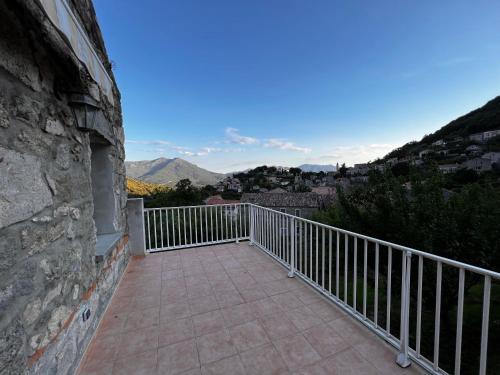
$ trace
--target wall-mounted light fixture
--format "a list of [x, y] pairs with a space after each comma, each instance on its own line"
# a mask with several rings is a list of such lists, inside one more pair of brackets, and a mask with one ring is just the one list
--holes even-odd
[[96, 115], [100, 108], [95, 100], [88, 95], [84, 94], [71, 94], [69, 97], [69, 103], [71, 107], [76, 123], [77, 128], [83, 130], [91, 130], [95, 129], [95, 125]]

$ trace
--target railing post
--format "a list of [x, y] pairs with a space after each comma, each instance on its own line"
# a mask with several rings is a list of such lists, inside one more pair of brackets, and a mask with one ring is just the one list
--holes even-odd
[[290, 244], [290, 270], [288, 274], [288, 277], [292, 278], [294, 277], [295, 263], [295, 241], [296, 231], [295, 222], [295, 218], [292, 217], [291, 220], [290, 225], [291, 229]]
[[250, 245], [253, 246], [255, 242], [255, 209], [253, 205], [251, 205], [250, 208]]
[[411, 266], [411, 251], [407, 251], [403, 254], [402, 271], [402, 286], [401, 309], [400, 346], [400, 351], [397, 356], [396, 363], [403, 368], [409, 367], [411, 364], [408, 353], [409, 349], [409, 316], [410, 294]]
[[[241, 204], [236, 205], [235, 203], [234, 208], [234, 210], [231, 215], [231, 219], [232, 221], [234, 216], [236, 219], [234, 223], [235, 229], [235, 233], [236, 241], [235, 241], [238, 245], [239, 241], [239, 225], [238, 219], [241, 208]], [[230, 224], [233, 225], [233, 222]]]

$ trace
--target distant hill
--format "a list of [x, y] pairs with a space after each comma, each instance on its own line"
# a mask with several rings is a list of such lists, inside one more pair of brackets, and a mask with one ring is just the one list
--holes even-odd
[[126, 179], [127, 187], [127, 191], [131, 197], [132, 196], [141, 197], [150, 195], [157, 190], [165, 186], [166, 185], [150, 183], [127, 177]]
[[336, 167], [333, 165], [329, 164], [325, 165], [313, 164], [305, 164], [298, 166], [303, 172], [312, 172], [317, 173], [322, 171], [325, 172], [332, 172], [336, 171]]
[[165, 184], [169, 186], [173, 186], [181, 179], [187, 179], [191, 180], [192, 184], [196, 186], [203, 186], [208, 184], [212, 185], [223, 179], [224, 175], [206, 170], [184, 160], [179, 158], [170, 159], [162, 158], [152, 160], [136, 161], [126, 161], [125, 163], [127, 176], [141, 181], [158, 184]]
[[500, 96], [498, 96], [485, 104], [485, 105], [462, 116], [452, 121], [434, 133], [424, 136], [421, 141], [416, 141], [410, 142], [392, 151], [383, 158], [383, 160], [395, 157], [399, 158], [415, 154], [439, 140], [450, 141], [457, 137], [462, 137], [466, 141], [469, 135], [495, 129], [500, 129]]

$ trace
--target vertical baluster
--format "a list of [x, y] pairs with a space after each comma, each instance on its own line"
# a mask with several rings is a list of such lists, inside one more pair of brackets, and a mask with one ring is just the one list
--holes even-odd
[[189, 207], [188, 210], [189, 226], [190, 240], [190, 244], [193, 244], [192, 227], [192, 220], [191, 207]]
[[489, 324], [490, 297], [491, 291], [491, 276], [485, 276], [484, 279], [483, 304], [482, 319], [481, 347], [480, 350], [480, 364], [479, 375], [486, 375], [487, 365], [488, 338]]
[[208, 243], [209, 241], [209, 233], [208, 216], [208, 206], [205, 206], [205, 225], [205, 243]]
[[[234, 239], [233, 232], [234, 221], [233, 220], [233, 216], [236, 212], [236, 219], [237, 217], [237, 213], [235, 204], [234, 206], [234, 211], [232, 206], [233, 205], [229, 206], [230, 217], [228, 218], [230, 225], [230, 239]], [[237, 225], [237, 220], [236, 223]]]
[[163, 226], [162, 213], [163, 209], [159, 209], [160, 219], [160, 242], [161, 248], [164, 248], [163, 239]]
[[197, 217], [198, 215], [197, 211], [197, 207], [194, 207], [194, 218], [195, 236], [195, 243], [198, 244], [198, 230]]
[[313, 281], [314, 281], [314, 277], [312, 271], [312, 265], [313, 261], [312, 252], [312, 224], [309, 224], [309, 265], [310, 271], [309, 278]]
[[440, 326], [441, 304], [441, 298], [442, 276], [442, 263], [437, 261], [436, 291], [435, 320], [434, 345], [433, 367], [436, 372], [439, 367], [439, 360], [440, 338]]
[[328, 232], [329, 234], [329, 242], [328, 240], [329, 246], [329, 254], [328, 259], [329, 265], [328, 270], [329, 268], [329, 286], [328, 290], [331, 295], [332, 293], [332, 268], [333, 264], [332, 253], [332, 232], [329, 228]]
[[219, 220], [218, 209], [219, 211], [219, 206], [214, 206], [215, 210], [215, 224], [216, 242], [219, 242], [219, 228], [218, 224]]
[[402, 272], [401, 295], [401, 304], [400, 327], [400, 350], [397, 356], [396, 363], [403, 368], [410, 366], [409, 355], [409, 311], [410, 301], [411, 261], [411, 252], [407, 251], [402, 254]]
[[337, 230], [336, 235], [336, 285], [336, 297], [340, 299], [340, 248], [340, 234]]
[[367, 258], [368, 254], [367, 253], [368, 246], [368, 242], [365, 238], [364, 242], [364, 246], [363, 265], [363, 315], [366, 319], [367, 315], [366, 313], [367, 309]]
[[303, 247], [303, 242], [302, 231], [303, 223], [302, 221], [298, 221], [299, 225], [298, 243], [299, 249], [299, 271], [302, 273], [304, 273], [303, 262], [303, 253], [302, 255]]
[[228, 206], [226, 205], [225, 207], [224, 205], [225, 222], [225, 231], [226, 233], [224, 239], [226, 239], [227, 240], [229, 235], [228, 224], [228, 214], [227, 210]]
[[315, 268], [316, 284], [319, 284], [319, 269], [318, 265], [319, 257], [318, 255], [319, 251], [319, 229], [317, 225], [315, 225], [316, 229], [315, 233], [316, 237], [315, 259]]
[[347, 300], [348, 290], [348, 269], [349, 249], [348, 236], [345, 232], [344, 237], [344, 300], [345, 304], [348, 304], [348, 298]]
[[180, 210], [181, 209], [177, 208], [177, 219], [178, 235], [179, 245], [182, 245], [181, 228], [181, 219]]
[[459, 289], [458, 293], [457, 314], [456, 338], [455, 361], [455, 367], [454, 374], [459, 375], [461, 370], [461, 358], [462, 338], [463, 316], [464, 294], [464, 289], [465, 271], [462, 267], [459, 270]]
[[375, 252], [375, 280], [374, 301], [374, 321], [375, 327], [378, 327], [378, 297], [379, 275], [379, 243], [376, 243]]
[[386, 327], [387, 335], [390, 335], [391, 317], [391, 293], [392, 271], [392, 247], [388, 246], [388, 258], [387, 285], [387, 295], [386, 316]]
[[418, 262], [418, 270], [417, 293], [417, 311], [416, 334], [416, 353], [418, 359], [420, 357], [421, 341], [421, 326], [422, 304], [422, 288], [423, 266], [423, 257], [419, 255]]
[[173, 243], [173, 247], [177, 246], [176, 245], [176, 236], [175, 219], [175, 211], [173, 207], [172, 209], [172, 227]]
[[324, 290], [325, 288], [325, 229], [326, 228], [322, 227], [322, 286]]
[[185, 212], [186, 208], [183, 208], [183, 220], [184, 238], [184, 245], [187, 245], [187, 229], [186, 218], [186, 214]]
[[355, 236], [353, 237], [354, 241], [354, 250], [353, 257], [354, 255], [353, 282], [353, 308], [356, 312], [357, 308], [356, 306], [357, 302], [357, 258], [358, 238]]
[[200, 242], [203, 243], [203, 207], [200, 207]]
[[157, 236], [156, 216], [156, 209], [153, 209], [153, 223], [154, 229], [153, 227], [154, 233], [154, 237], [155, 249], [158, 249]]
[[213, 214], [213, 207], [215, 206], [210, 206], [210, 222], [211, 242], [214, 242], [214, 231]]
[[147, 225], [148, 231], [147, 229], [148, 237], [148, 242], [149, 246], [148, 249], [151, 250], [151, 237], [150, 216], [150, 211], [146, 211], [147, 219]]
[[170, 246], [170, 238], [169, 223], [168, 208], [166, 208], [165, 211], [165, 224], [166, 230], [167, 248], [171, 247]]

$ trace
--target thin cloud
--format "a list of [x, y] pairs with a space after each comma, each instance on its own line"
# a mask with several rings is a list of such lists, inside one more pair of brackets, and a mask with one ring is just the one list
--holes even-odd
[[338, 156], [338, 162], [344, 162], [349, 165], [356, 163], [364, 163], [385, 156], [389, 152], [395, 148], [395, 146], [390, 144], [370, 144], [366, 145], [360, 145], [340, 146], [336, 147], [332, 150], [332, 154]]
[[258, 144], [259, 140], [256, 138], [248, 136], [244, 136], [239, 134], [238, 129], [229, 127], [230, 128], [226, 128], [225, 133], [227, 138], [229, 142], [237, 144], [245, 145]]
[[125, 143], [130, 144], [149, 145], [163, 145], [161, 146], [169, 145], [172, 143], [171, 142], [164, 140], [126, 140]]
[[304, 153], [309, 153], [312, 151], [310, 148], [297, 146], [294, 143], [279, 139], [268, 139], [264, 145], [264, 147], [278, 149], [288, 151], [292, 151]]

